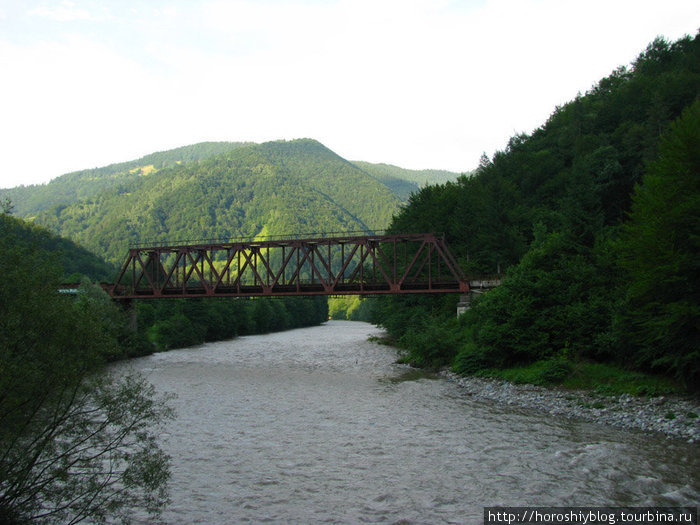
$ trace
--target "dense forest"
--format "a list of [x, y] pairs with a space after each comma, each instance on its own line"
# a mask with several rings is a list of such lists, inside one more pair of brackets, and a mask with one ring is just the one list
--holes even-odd
[[[114, 278], [117, 267], [109, 264], [91, 252], [66, 239], [60, 237], [39, 226], [13, 218], [7, 213], [0, 212], [0, 232], [7, 234], [12, 231], [14, 241], [18, 248], [27, 249], [34, 247], [40, 250], [44, 255], [56, 268], [61, 270], [61, 280], [66, 283], [79, 281], [85, 275], [96, 281], [108, 281]], [[16, 264], [24, 264], [19, 259]]]
[[443, 170], [409, 170], [392, 165], [383, 163], [375, 164], [362, 161], [353, 161], [353, 164], [365, 171], [384, 184], [388, 187], [403, 201], [407, 201], [411, 194], [418, 191], [420, 188], [429, 184], [438, 184], [456, 180], [459, 174]]
[[16, 214], [21, 217], [30, 217], [39, 212], [60, 205], [66, 206], [78, 201], [91, 198], [103, 191], [136, 181], [141, 176], [147, 175], [160, 169], [185, 163], [195, 162], [226, 153], [238, 147], [247, 145], [243, 143], [221, 142], [205, 142], [147, 155], [139, 159], [110, 165], [105, 167], [88, 169], [66, 174], [56, 178], [47, 184], [23, 186], [0, 191], [14, 203]]
[[[262, 144], [226, 142], [205, 142], [148, 155], [136, 160], [65, 174], [46, 184], [25, 186], [0, 190], [0, 198], [12, 200], [15, 215], [44, 224], [49, 223], [56, 232], [75, 240], [75, 230], [91, 229], [92, 224], [114, 207], [140, 218], [157, 201], [178, 205], [173, 214], [206, 212], [213, 215], [214, 228], [205, 222], [202, 226], [191, 220], [187, 234], [199, 239], [215, 235], [248, 235], [257, 229], [281, 233], [308, 233], [312, 230], [292, 230], [297, 224], [280, 224], [286, 229], [279, 232], [266, 215], [273, 203], [269, 199], [280, 199], [281, 191], [272, 191], [275, 183], [300, 205], [307, 198], [325, 200], [316, 206], [326, 209], [348, 206], [350, 214], [368, 227], [385, 228], [398, 203], [404, 202], [422, 185], [456, 179], [459, 174], [441, 170], [407, 170], [394, 166], [357, 161], [349, 163], [317, 142], [307, 139], [287, 142], [281, 141]], [[230, 196], [233, 191], [239, 192], [235, 202], [242, 205], [244, 216], [229, 224], [223, 209], [234, 203]], [[248, 219], [246, 209], [262, 205], [265, 211]], [[170, 234], [170, 228], [182, 229], [182, 224], [169, 224], [159, 229], [158, 234]], [[348, 201], [349, 188], [354, 188], [362, 202]], [[368, 203], [365, 198], [373, 192], [377, 192], [377, 203]], [[153, 232], [142, 235], [137, 230], [131, 237], [153, 238]], [[200, 188], [191, 188], [191, 179], [201, 178]], [[321, 217], [311, 228], [317, 228], [326, 217]], [[162, 190], [157, 187], [165, 180], [170, 181]], [[337, 229], [340, 224], [329, 224], [328, 228]], [[201, 200], [207, 203], [206, 210], [201, 209]], [[98, 246], [87, 246], [101, 254]], [[334, 215], [343, 215], [342, 211], [333, 211]], [[222, 191], [218, 186], [232, 186]], [[174, 231], [179, 239], [184, 233]], [[256, 179], [267, 178], [266, 184]], [[199, 200], [187, 201], [194, 195]], [[216, 201], [217, 196], [228, 200]]]
[[459, 319], [455, 318], [455, 298], [396, 297], [377, 300], [374, 321], [384, 326], [404, 349], [406, 360], [421, 366], [451, 366], [460, 373], [522, 377], [541, 383], [568, 381], [573, 384], [605, 363], [627, 370], [639, 370], [666, 375], [690, 389], [700, 386], [700, 66], [700, 35], [670, 43], [660, 38], [651, 43], [629, 68], [621, 67], [578, 98], [556, 109], [546, 123], [531, 133], [512, 136], [505, 150], [483, 159], [476, 173], [452, 183], [431, 185], [412, 195], [408, 204], [392, 219], [391, 232], [443, 231], [466, 271], [473, 276], [505, 272], [503, 286], [476, 298], [471, 309]]
[[114, 264], [120, 264], [129, 246], [140, 243], [233, 238], [320, 232], [374, 230], [385, 228], [402, 202], [388, 187], [315, 141], [304, 139], [239, 146], [226, 153], [202, 160], [172, 165], [109, 188], [85, 199], [62, 203], [35, 214], [34, 222], [78, 243]]

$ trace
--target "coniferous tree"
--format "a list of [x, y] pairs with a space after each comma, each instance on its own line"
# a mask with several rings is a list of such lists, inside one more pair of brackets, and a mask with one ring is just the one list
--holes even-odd
[[627, 294], [625, 303], [618, 317], [618, 338], [637, 364], [660, 371], [669, 371], [689, 384], [697, 386], [700, 381], [700, 100], [684, 111], [662, 143], [658, 160], [650, 165], [642, 183], [635, 189], [630, 217], [619, 244], [622, 265], [628, 276]]

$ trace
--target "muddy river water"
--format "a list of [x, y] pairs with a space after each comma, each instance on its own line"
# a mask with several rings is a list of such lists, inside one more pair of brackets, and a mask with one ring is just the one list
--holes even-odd
[[599, 506], [696, 505], [700, 499], [700, 459], [697, 445], [667, 439], [473, 399], [456, 384], [421, 374], [396, 363], [395, 350], [367, 340], [381, 331], [366, 323], [331, 321], [321, 326], [222, 342], [147, 356], [120, 366], [139, 369], [160, 391], [178, 395], [171, 403], [178, 416], [166, 426], [161, 443], [172, 457], [171, 502], [161, 517], [164, 524], [297, 523], [481, 523], [484, 506]]

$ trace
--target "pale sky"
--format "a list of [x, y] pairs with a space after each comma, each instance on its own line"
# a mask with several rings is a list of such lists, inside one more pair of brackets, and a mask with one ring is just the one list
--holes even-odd
[[674, 40], [700, 29], [700, 0], [683, 0], [149, 0], [0, 0], [0, 187], [42, 183], [67, 172], [135, 159], [147, 154], [203, 141], [262, 141], [308, 137], [316, 139], [346, 159], [389, 163], [412, 169], [436, 168], [464, 172], [476, 167], [481, 155], [504, 149], [509, 138], [517, 133], [528, 133], [544, 123], [556, 107], [585, 92], [620, 65], [628, 65], [658, 35]]

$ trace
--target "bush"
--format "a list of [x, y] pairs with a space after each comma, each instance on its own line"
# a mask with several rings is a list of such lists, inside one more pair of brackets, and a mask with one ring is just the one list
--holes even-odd
[[461, 335], [458, 320], [454, 317], [449, 319], [430, 318], [413, 328], [408, 330], [399, 340], [399, 345], [406, 350], [405, 361], [415, 366], [436, 368], [450, 364], [456, 355], [458, 347], [461, 343]]
[[452, 370], [458, 374], [467, 375], [474, 374], [482, 370], [497, 366], [495, 360], [487, 355], [483, 350], [479, 350], [474, 343], [469, 343], [460, 350], [453, 363]]
[[546, 361], [540, 373], [540, 381], [544, 384], [554, 384], [563, 382], [572, 372], [573, 368], [570, 362], [562, 359], [551, 359], [553, 360]]

